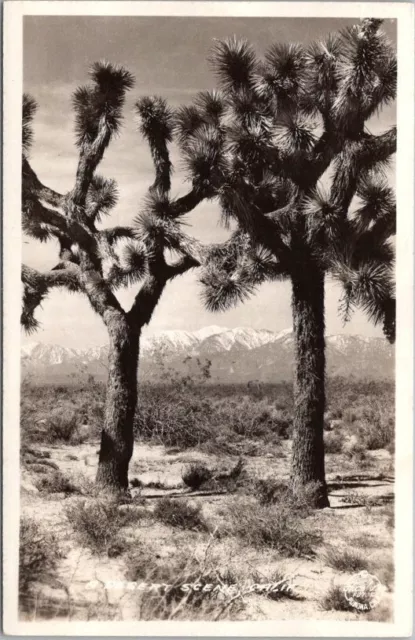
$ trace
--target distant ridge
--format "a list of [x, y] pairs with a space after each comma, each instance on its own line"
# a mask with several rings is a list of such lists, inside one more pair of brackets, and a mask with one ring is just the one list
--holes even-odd
[[[241, 327], [232, 329], [216, 326], [209, 326], [193, 332], [174, 330], [163, 331], [151, 337], [143, 337], [141, 345], [140, 379], [157, 382], [164, 366], [184, 374], [189, 373], [189, 364], [182, 361], [187, 357], [211, 360], [211, 381], [218, 383], [244, 383], [254, 379], [264, 382], [275, 382], [292, 379], [293, 361], [293, 342], [292, 329], [288, 328], [278, 333]], [[22, 372], [24, 376], [35, 377], [37, 381], [50, 382], [66, 382], [82, 375], [91, 374], [100, 379], [106, 378], [107, 346], [78, 349], [34, 342], [22, 346], [21, 351]], [[330, 376], [338, 375], [360, 379], [394, 379], [394, 348], [385, 339], [351, 335], [326, 336], [327, 352], [327, 371]]]

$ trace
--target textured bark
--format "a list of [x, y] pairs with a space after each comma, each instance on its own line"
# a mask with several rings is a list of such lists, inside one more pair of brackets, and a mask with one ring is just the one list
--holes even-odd
[[115, 318], [109, 324], [110, 343], [108, 365], [108, 376], [105, 418], [101, 439], [101, 444], [96, 482], [107, 490], [115, 492], [126, 491], [128, 487], [128, 467], [133, 451], [133, 429], [134, 417], [137, 401], [137, 374], [140, 330], [129, 325], [125, 319]]
[[323, 428], [324, 422], [325, 394], [324, 283], [324, 275], [311, 259], [309, 265], [303, 264], [301, 272], [297, 272], [292, 279], [292, 304], [295, 350], [294, 393], [294, 430], [293, 434], [291, 484], [294, 493], [299, 493], [310, 483], [318, 483], [319, 487], [316, 493], [314, 506], [320, 508], [329, 506], [325, 476]]

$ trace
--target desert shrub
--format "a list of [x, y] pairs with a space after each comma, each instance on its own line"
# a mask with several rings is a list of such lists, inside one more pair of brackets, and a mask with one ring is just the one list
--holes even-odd
[[368, 496], [363, 493], [361, 493], [354, 491], [348, 492], [348, 494], [341, 498], [341, 502], [357, 506], [364, 507], [368, 510], [372, 509], [374, 507], [382, 506], [384, 503], [384, 498], [381, 496]]
[[260, 479], [251, 484], [250, 489], [258, 499], [259, 503], [263, 505], [278, 504], [295, 513], [304, 517], [310, 514], [312, 505], [315, 503], [314, 498], [320, 487], [319, 483], [310, 483], [306, 486], [299, 489], [294, 495], [288, 484], [272, 477]]
[[345, 438], [343, 434], [339, 431], [334, 432], [332, 431], [324, 434], [324, 442], [325, 452], [333, 454], [341, 453], [345, 442]]
[[327, 611], [346, 611], [344, 612], [352, 611], [356, 612], [356, 610], [350, 603], [346, 598], [344, 591], [344, 587], [339, 585], [332, 584], [326, 593], [323, 597], [320, 604], [323, 609]]
[[182, 476], [183, 482], [189, 487], [194, 490], [196, 490], [209, 480], [212, 478], [212, 472], [205, 464], [201, 463], [192, 463], [183, 471]]
[[191, 530], [207, 530], [207, 525], [201, 512], [201, 506], [188, 503], [180, 499], [176, 500], [168, 498], [162, 498], [157, 504], [154, 511], [154, 516], [164, 524], [174, 527]]
[[326, 412], [326, 416], [327, 420], [341, 420], [343, 417], [343, 409], [339, 406], [330, 406], [328, 411]]
[[368, 535], [365, 533], [361, 533], [353, 536], [349, 539], [349, 543], [356, 548], [360, 548], [365, 550], [368, 549], [373, 549], [379, 546], [379, 541], [377, 537], [373, 535]]
[[[138, 601], [138, 619], [144, 620], [185, 619], [236, 619], [244, 609], [242, 599], [233, 597], [239, 591], [238, 578], [231, 568], [225, 567], [207, 547], [199, 557], [187, 551], [179, 551], [164, 559], [151, 553], [142, 544], [127, 556], [127, 579], [136, 582], [144, 581], [148, 583], [160, 585], [159, 590], [141, 592]], [[218, 584], [222, 586], [223, 591], [214, 591], [210, 587]], [[185, 585], [198, 585], [198, 590], [194, 589]], [[202, 592], [209, 585], [210, 592]], [[227, 586], [231, 590], [226, 593]]]
[[71, 504], [66, 506], [66, 516], [70, 524], [74, 530], [79, 540], [80, 544], [89, 548], [94, 554], [106, 553], [110, 555], [114, 555], [114, 550], [117, 546], [124, 549], [125, 546], [120, 535], [120, 529], [124, 526], [130, 524], [135, 517], [128, 512], [120, 510], [118, 502], [115, 500], [94, 499], [96, 500], [79, 500]]
[[35, 486], [41, 491], [47, 493], [59, 493], [72, 494], [81, 493], [81, 492], [74, 482], [59, 470], [54, 470], [54, 471], [38, 478], [35, 482]]
[[[274, 406], [272, 398], [264, 394], [259, 397], [252, 394], [247, 394], [247, 389], [239, 390], [237, 386], [228, 388], [203, 386], [203, 391], [193, 385], [183, 387], [174, 382], [170, 386], [164, 385], [142, 386], [138, 411], [135, 420], [135, 433], [137, 438], [153, 441], [169, 447], [177, 447], [181, 449], [193, 447], [200, 447], [206, 443], [212, 448], [216, 445], [233, 456], [244, 452], [241, 447], [248, 440], [278, 438], [288, 438], [291, 433], [292, 413], [288, 408], [281, 409]], [[237, 439], [235, 435], [239, 438], [240, 445], [237, 449], [234, 444]]]
[[252, 482], [246, 471], [244, 459], [240, 456], [234, 466], [227, 468], [217, 469], [213, 471], [211, 477], [204, 485], [204, 489], [211, 491], [220, 491], [233, 492], [239, 490], [243, 490]]
[[287, 502], [290, 496], [289, 488], [287, 484], [271, 477], [260, 479], [255, 482], [252, 488], [259, 502], [264, 505], [273, 504], [280, 502]]
[[320, 535], [305, 527], [299, 516], [289, 508], [281, 505], [264, 506], [255, 501], [244, 498], [237, 498], [228, 505], [227, 520], [229, 524], [228, 533], [238, 536], [247, 544], [257, 548], [268, 547], [276, 550], [287, 557], [314, 556], [314, 546], [322, 540]]
[[343, 572], [356, 572], [368, 569], [369, 565], [368, 559], [360, 554], [360, 553], [353, 550], [345, 549], [337, 549], [333, 547], [328, 549], [324, 555], [326, 563], [333, 568]]
[[359, 424], [359, 434], [363, 445], [366, 449], [371, 450], [384, 449], [390, 446], [394, 446], [395, 434], [395, 429], [393, 420], [391, 419], [383, 420], [378, 418], [371, 421], [364, 421]]
[[29, 517], [21, 517], [20, 522], [19, 570], [19, 593], [21, 597], [27, 596], [35, 583], [47, 582], [55, 578], [56, 567], [59, 560], [62, 556], [56, 537], [52, 534], [44, 530], [39, 524]]
[[75, 412], [76, 411], [69, 411], [65, 408], [56, 408], [49, 416], [47, 422], [47, 440], [50, 442], [63, 442], [73, 444], [78, 444], [82, 441], [79, 435], [79, 418]]
[[344, 453], [346, 454], [348, 458], [356, 461], [363, 460], [367, 457], [366, 448], [363, 443], [359, 440], [355, 439], [351, 439], [347, 444], [344, 449]]
[[345, 424], [351, 424], [355, 423], [358, 418], [358, 416], [354, 408], [349, 407], [344, 410], [342, 418]]
[[[22, 463], [26, 465], [30, 465], [30, 469], [31, 471], [44, 473], [47, 472], [51, 469], [58, 470], [59, 466], [51, 460], [45, 459], [38, 457], [33, 457], [29, 455], [24, 455]], [[42, 470], [38, 468], [42, 466]]]
[[85, 436], [80, 427], [85, 424], [89, 424], [91, 433], [97, 434], [101, 427], [105, 400], [105, 385], [94, 383], [63, 385], [38, 385], [24, 383], [21, 390], [21, 444], [62, 442], [70, 444], [78, 444], [84, 440]]
[[264, 585], [277, 584], [279, 588], [271, 590], [266, 589], [262, 592], [259, 588], [257, 593], [261, 593], [271, 600], [278, 601], [283, 599], [300, 600], [304, 600], [303, 596], [296, 592], [292, 583], [292, 580], [283, 572], [278, 568], [269, 575], [265, 576], [257, 571], [254, 571], [251, 576], [252, 582], [257, 585]]
[[20, 454], [24, 462], [31, 461], [35, 461], [39, 462], [40, 461], [44, 462], [47, 461], [51, 464], [50, 460], [51, 454], [47, 451], [43, 451], [36, 448], [30, 447], [25, 443], [23, 442], [21, 447]]
[[282, 439], [286, 439], [291, 435], [292, 425], [292, 416], [286, 411], [277, 409], [268, 403], [267, 399], [255, 403], [249, 398], [245, 398], [235, 406], [228, 403], [221, 403], [220, 410], [223, 424], [227, 425], [238, 435], [248, 438], [263, 438], [271, 433]]
[[149, 440], [170, 447], [189, 448], [198, 446], [212, 436], [212, 431], [210, 427], [208, 417], [210, 408], [209, 403], [198, 397], [190, 391], [180, 395], [174, 388], [156, 387], [148, 388], [144, 386], [141, 390], [139, 406], [135, 419], [134, 427], [135, 435], [144, 440]]

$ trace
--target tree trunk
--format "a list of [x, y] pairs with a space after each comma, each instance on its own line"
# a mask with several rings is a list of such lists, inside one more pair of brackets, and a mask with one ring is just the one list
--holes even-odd
[[292, 277], [292, 301], [295, 354], [294, 387], [294, 409], [291, 484], [294, 494], [302, 492], [306, 486], [315, 483], [316, 491], [311, 498], [316, 508], [323, 508], [329, 505], [325, 475], [324, 452], [325, 372], [325, 342], [324, 333], [325, 329], [324, 310], [324, 273], [311, 261], [300, 273]]
[[101, 444], [96, 482], [109, 492], [125, 492], [128, 488], [128, 469], [133, 450], [134, 437], [133, 430], [134, 417], [137, 401], [137, 374], [140, 331], [131, 327], [126, 320], [115, 318], [109, 327], [110, 341], [108, 364], [108, 377], [106, 399], [105, 419], [101, 439]]

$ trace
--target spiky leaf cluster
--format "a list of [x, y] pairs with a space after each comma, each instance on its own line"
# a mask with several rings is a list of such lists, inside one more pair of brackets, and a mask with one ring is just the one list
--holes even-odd
[[[198, 265], [203, 252], [196, 242], [183, 232], [184, 216], [213, 192], [213, 182], [218, 185], [223, 167], [222, 134], [218, 127], [224, 106], [218, 93], [198, 95], [198, 106], [202, 113], [203, 135], [183, 148], [183, 162], [188, 164], [195, 176], [193, 188], [180, 198], [172, 198], [170, 193], [172, 168], [169, 146], [176, 134], [180, 140], [180, 122], [186, 123], [186, 112], [174, 114], [163, 98], [143, 97], [134, 104], [140, 130], [149, 145], [155, 172], [155, 179], [130, 226], [97, 227], [118, 203], [118, 189], [115, 181], [99, 175], [96, 170], [112, 137], [120, 130], [126, 93], [134, 84], [133, 76], [124, 68], [105, 62], [93, 64], [90, 72], [91, 84], [75, 91], [73, 101], [79, 158], [74, 188], [66, 194], [61, 195], [42, 184], [29, 163], [28, 152], [33, 138], [32, 121], [36, 108], [34, 100], [26, 95], [23, 100], [22, 216], [24, 232], [39, 241], [56, 240], [59, 248], [59, 263], [48, 273], [39, 273], [25, 267], [22, 273], [24, 292], [22, 323], [28, 331], [37, 328], [34, 312], [52, 287], [64, 287], [70, 291], [80, 291], [86, 294], [93, 309], [107, 322], [108, 310], [126, 314], [129, 322], [142, 326], [147, 323], [167, 281]], [[119, 287], [134, 285], [143, 281], [130, 310], [125, 313], [114, 294]], [[172, 253], [177, 262], [170, 263], [165, 257]]]
[[93, 84], [78, 88], [73, 95], [73, 104], [75, 112], [75, 121], [76, 143], [81, 148], [86, 144], [92, 144], [96, 139], [101, 128], [105, 129], [109, 137], [118, 132], [122, 121], [122, 108], [124, 104], [126, 91], [132, 88], [134, 84], [134, 78], [127, 70], [122, 67], [104, 61], [92, 64], [89, 74]]
[[[394, 195], [384, 176], [390, 158], [396, 149], [396, 128], [375, 137], [367, 130], [367, 120], [396, 98], [396, 57], [394, 49], [382, 31], [380, 19], [364, 19], [360, 24], [305, 47], [298, 44], [273, 44], [261, 60], [248, 42], [234, 38], [215, 43], [210, 59], [221, 93], [214, 120], [208, 121], [200, 97], [192, 105], [181, 108], [177, 118], [180, 144], [187, 149], [189, 178], [194, 185], [203, 184], [206, 173], [203, 162], [209, 154], [205, 133], [209, 125], [209, 141], [215, 140], [221, 159], [214, 180], [210, 173], [206, 180], [216, 190], [225, 224], [236, 223], [241, 233], [248, 235], [255, 252], [268, 251], [278, 268], [278, 277], [297, 277], [310, 261], [323, 273], [330, 272], [341, 281], [345, 292], [344, 305], [349, 311], [358, 305], [376, 323], [385, 321], [391, 338], [391, 315], [393, 308], [393, 251], [390, 237], [394, 234], [396, 217]], [[232, 259], [212, 262], [201, 276], [208, 308], [223, 308], [247, 298], [260, 280], [270, 277], [267, 270], [253, 278], [248, 274], [248, 250], [235, 261], [232, 247], [227, 245]], [[216, 140], [211, 129], [213, 124], [217, 131]]]

